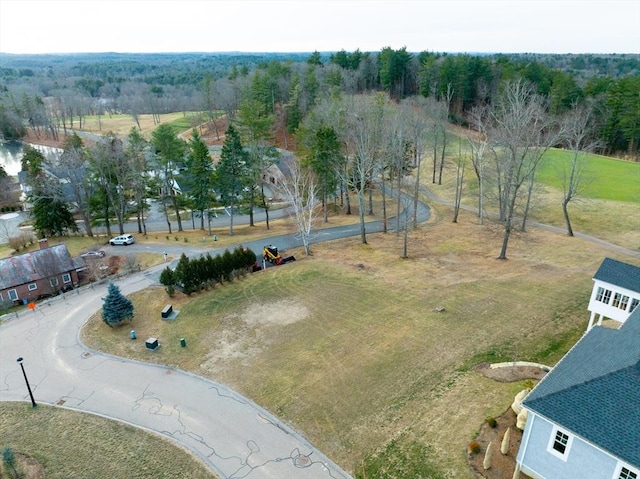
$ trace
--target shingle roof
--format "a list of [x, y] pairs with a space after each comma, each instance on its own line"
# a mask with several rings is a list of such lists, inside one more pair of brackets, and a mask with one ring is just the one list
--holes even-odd
[[526, 398], [523, 403], [525, 407], [567, 429], [635, 467], [640, 467], [640, 418], [639, 410], [640, 400], [640, 308], [638, 308], [618, 330], [596, 326], [583, 336], [578, 342]]
[[616, 285], [635, 292], [640, 292], [640, 267], [614, 260], [610, 258], [605, 258], [595, 274], [594, 279]]
[[9, 258], [0, 259], [0, 290], [6, 289], [19, 285], [36, 281], [42, 278], [74, 270], [74, 264], [65, 244], [60, 244]]

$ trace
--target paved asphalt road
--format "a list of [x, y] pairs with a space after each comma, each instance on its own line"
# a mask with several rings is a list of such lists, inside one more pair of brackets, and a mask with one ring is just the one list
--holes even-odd
[[[79, 331], [90, 315], [101, 308], [107, 285], [100, 285], [79, 294], [68, 293], [58, 301], [37, 307], [33, 312], [0, 324], [0, 401], [30, 401], [17, 359], [24, 356], [24, 364], [36, 401], [43, 404], [56, 405], [108, 417], [156, 432], [173, 440], [197, 454], [222, 478], [267, 479], [271, 478], [314, 479], [351, 478], [348, 474], [309, 443], [302, 435], [256, 404], [225, 386], [192, 374], [167, 367], [133, 361], [90, 350], [79, 341]], [[117, 280], [117, 286], [127, 295], [155, 284], [164, 265]], [[318, 242], [360, 234], [359, 225], [328, 228], [317, 232], [311, 241]], [[293, 235], [284, 235], [267, 240], [282, 249], [298, 246], [302, 243]], [[178, 245], [179, 251], [194, 255], [210, 252], [214, 255], [217, 250]], [[265, 239], [244, 245], [261, 254]], [[367, 234], [383, 230], [380, 221], [367, 224]], [[421, 204], [418, 216], [421, 222], [429, 218], [429, 208]], [[129, 251], [146, 250], [152, 247], [139, 244], [126, 247]], [[248, 221], [246, 217], [237, 217], [238, 224]], [[287, 215], [286, 210], [281, 210], [276, 216]], [[138, 338], [141, 347], [145, 338]]]

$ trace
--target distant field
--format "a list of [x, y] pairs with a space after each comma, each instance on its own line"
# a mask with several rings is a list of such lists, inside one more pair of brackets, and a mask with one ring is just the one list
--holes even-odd
[[[640, 203], [640, 163], [610, 158], [592, 154], [587, 154], [584, 158], [587, 164], [584, 174], [584, 191], [582, 196], [588, 198]], [[568, 151], [552, 149], [546, 154], [537, 175], [538, 182], [555, 188], [562, 189], [563, 169], [568, 167], [573, 157], [573, 153]]]
[[[85, 117], [82, 131], [105, 135], [112, 132], [122, 136], [128, 135], [133, 127], [138, 128], [137, 124], [131, 115], [104, 115], [100, 116], [89, 116]], [[202, 115], [194, 112], [181, 113], [180, 111], [175, 113], [165, 114], [160, 115], [160, 123], [168, 123], [179, 132], [187, 131], [202, 122]], [[139, 115], [140, 131], [145, 138], [149, 139], [152, 131], [159, 125], [154, 123], [152, 115]]]

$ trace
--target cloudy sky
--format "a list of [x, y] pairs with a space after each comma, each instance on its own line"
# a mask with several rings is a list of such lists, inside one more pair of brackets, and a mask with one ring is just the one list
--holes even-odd
[[377, 51], [386, 46], [396, 49], [404, 47], [413, 52], [426, 51], [443, 52], [640, 53], [640, 0], [384, 0], [234, 0], [189, 0], [179, 1], [147, 0], [0, 0], [0, 52], [15, 53], [86, 52], [299, 52], [348, 50]]

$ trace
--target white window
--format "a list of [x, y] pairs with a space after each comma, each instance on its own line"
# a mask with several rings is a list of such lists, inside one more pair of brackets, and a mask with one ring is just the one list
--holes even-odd
[[605, 292], [604, 288], [600, 287], [598, 287], [596, 298], [597, 301], [601, 301], [603, 300], [604, 290]]
[[58, 279], [56, 278], [51, 278], [50, 280], [50, 284], [52, 287], [56, 287], [58, 284]]
[[70, 283], [71, 281], [71, 277], [69, 273], [66, 273], [62, 275], [62, 279], [64, 283]]
[[569, 433], [557, 428], [553, 428], [552, 432], [548, 446], [547, 451], [565, 461], [566, 461], [570, 450], [573, 438]]
[[31, 291], [37, 290], [37, 284], [35, 283], [33, 283], [28, 285], [28, 290]]
[[637, 479], [640, 475], [639, 471], [634, 469], [629, 466], [619, 463], [615, 471], [612, 479]]
[[640, 300], [636, 298], [632, 298], [631, 303], [631, 305], [629, 311], [631, 313], [637, 308], [640, 303]]
[[602, 300], [603, 303], [605, 304], [609, 304], [611, 298], [611, 294], [612, 294], [611, 290], [605, 290], [604, 292], [604, 296]]
[[624, 295], [623, 295], [620, 303], [619, 308], [623, 310], [626, 310], [629, 302], [629, 297]]
[[622, 298], [622, 294], [620, 293], [615, 293], [613, 303], [612, 301], [612, 306], [615, 307], [619, 307]]
[[18, 300], [18, 295], [16, 290], [14, 289], [8, 291], [8, 295], [10, 300], [14, 301]]

